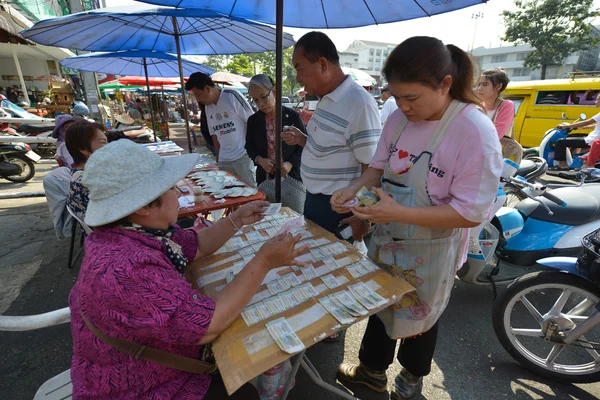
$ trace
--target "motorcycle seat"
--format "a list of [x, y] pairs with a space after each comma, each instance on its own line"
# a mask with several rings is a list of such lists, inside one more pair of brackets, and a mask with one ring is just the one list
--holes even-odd
[[20, 124], [19, 130], [27, 134], [36, 133], [40, 133], [53, 130], [56, 124], [52, 123], [41, 123], [39, 124]]
[[[587, 184], [581, 187], [565, 188], [554, 189], [551, 193], [567, 203], [565, 207], [556, 204], [548, 199], [541, 197], [538, 198], [552, 210], [553, 215], [549, 215], [546, 209], [538, 204], [533, 212], [529, 214], [529, 217], [539, 220], [563, 225], [576, 226], [582, 225], [593, 221], [600, 220], [600, 184]], [[530, 199], [525, 199], [516, 206], [517, 209], [530, 209], [536, 206], [535, 201]]]
[[536, 163], [530, 160], [525, 159], [520, 162], [519, 168], [516, 173], [515, 175], [521, 176], [522, 177], [526, 177], [529, 173], [534, 172], [537, 168], [537, 167]]

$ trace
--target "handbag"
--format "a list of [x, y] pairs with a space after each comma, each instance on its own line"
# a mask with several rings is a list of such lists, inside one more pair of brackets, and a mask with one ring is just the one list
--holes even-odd
[[[289, 176], [281, 181], [281, 200], [282, 206], [289, 208], [300, 214], [304, 214], [304, 205], [306, 197], [306, 190], [302, 182]], [[265, 193], [268, 201], [272, 203], [276, 202], [275, 189], [275, 179], [267, 179], [258, 186], [258, 189]]]
[[85, 316], [82, 312], [80, 314], [87, 328], [99, 339], [104, 343], [122, 352], [129, 354], [137, 360], [143, 360], [155, 363], [170, 368], [192, 373], [205, 374], [214, 374], [217, 370], [216, 364], [210, 364], [200, 360], [180, 355], [167, 352], [136, 343], [114, 338], [97, 329]]

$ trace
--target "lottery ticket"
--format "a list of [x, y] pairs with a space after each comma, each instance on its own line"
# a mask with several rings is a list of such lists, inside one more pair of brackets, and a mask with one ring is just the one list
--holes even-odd
[[368, 272], [373, 272], [379, 269], [374, 263], [368, 260], [361, 260], [360, 263]]
[[249, 243], [254, 243], [261, 242], [267, 239], [267, 238], [262, 236], [260, 232], [256, 231], [250, 231], [252, 232], [248, 232], [245, 234], [247, 239]]
[[239, 252], [239, 254], [243, 256], [243, 257], [251, 255], [254, 253], [252, 246], [242, 248]]
[[322, 276], [321, 279], [329, 289], [333, 289], [341, 285], [337, 278], [332, 275], [333, 274], [327, 274], [329, 275]]
[[308, 244], [311, 247], [316, 247], [317, 245], [315, 241], [311, 239], [304, 239], [300, 241], [299, 241], [297, 245], [298, 246], [303, 246]]
[[237, 274], [242, 271], [246, 264], [246, 262], [242, 261], [238, 261], [233, 264], [233, 269], [234, 273]]
[[281, 278], [292, 287], [293, 287], [297, 286], [301, 284], [301, 282], [295, 273], [290, 273], [286, 275]]
[[351, 324], [354, 320], [354, 318], [344, 310], [337, 306], [329, 296], [319, 299], [319, 303], [331, 314], [342, 324]]
[[254, 253], [251, 253], [247, 255], [243, 255], [243, 257], [242, 257], [244, 261], [245, 262], [247, 263], [253, 260], [254, 258]]
[[296, 305], [295, 300], [294, 300], [292, 295], [286, 292], [278, 295], [277, 296], [279, 300], [284, 308], [284, 310], [287, 310], [292, 308]]
[[315, 269], [311, 264], [310, 266], [302, 268], [302, 273], [307, 281], [309, 281], [313, 279], [318, 277], [317, 273]]
[[277, 279], [270, 282], [266, 284], [270, 292], [274, 295], [275, 295], [284, 291], [288, 289], [282, 285], [283, 281], [281, 279]]
[[340, 291], [330, 296], [337, 305], [345, 309], [349, 313], [354, 316], [363, 316], [368, 314], [367, 309], [362, 306], [348, 291]]
[[268, 206], [268, 207], [262, 214], [266, 216], [267, 215], [274, 215], [279, 214], [282, 204], [280, 203], [273, 203]]
[[337, 242], [335, 243], [333, 243], [328, 246], [328, 250], [334, 255], [338, 255], [346, 252], [347, 250], [348, 252], [348, 248], [341, 243]]
[[302, 351], [305, 347], [303, 343], [291, 327], [285, 318], [282, 317], [266, 324], [266, 327], [270, 335], [280, 348], [280, 349], [289, 354], [294, 354]]
[[306, 229], [302, 227], [296, 229], [291, 232], [292, 235], [296, 236], [300, 234], [305, 239], [314, 236], [311, 232]]
[[265, 231], [268, 235], [270, 238], [275, 236], [277, 233], [279, 229], [276, 227], [270, 227], [266, 229], [265, 230]]
[[337, 262], [334, 258], [330, 257], [329, 257], [322, 260], [324, 264], [325, 265], [326, 265], [329, 270], [333, 272], [334, 271], [340, 268], [339, 264]]
[[258, 252], [262, 246], [262, 243], [256, 243], [251, 246], [254, 251], [254, 252]]
[[306, 283], [298, 287], [305, 295], [307, 299], [315, 297], [319, 295], [319, 293], [314, 287], [311, 283]]
[[325, 259], [329, 257], [323, 253], [320, 248], [313, 248], [309, 250], [312, 255], [317, 261]]
[[287, 221], [286, 222], [282, 228], [277, 232], [278, 236], [280, 234], [285, 234], [303, 226], [304, 226], [304, 216], [301, 216], [294, 218]]
[[379, 307], [387, 303], [389, 301], [384, 298], [368, 287], [368, 286], [361, 282], [347, 287], [350, 291], [358, 300], [362, 304], [367, 308], [372, 309]]
[[229, 284], [235, 278], [235, 274], [234, 270], [231, 270], [231, 269], [227, 271], [226, 278], [226, 283]]
[[285, 308], [281, 300], [278, 296], [274, 296], [263, 301], [262, 303], [266, 306], [270, 313], [270, 315], [275, 315], [285, 311]]
[[271, 315], [269, 310], [264, 303], [265, 302], [260, 302], [256, 304], [256, 307], [255, 312], [259, 320], [264, 320], [270, 317]]
[[366, 274], [367, 271], [360, 264], [356, 263], [346, 266], [346, 268], [353, 278], [357, 279]]
[[291, 303], [293, 308], [294, 307], [300, 304], [300, 303], [293, 293], [296, 289], [295, 288], [290, 290], [289, 290], [280, 294], [279, 295], [284, 303], [285, 304]]
[[296, 301], [297, 304], [300, 304], [307, 300], [310, 297], [305, 293], [306, 292], [299, 289], [301, 288], [295, 288], [290, 291], [292, 296], [293, 296]]
[[262, 318], [262, 317], [261, 313], [257, 310], [257, 304], [246, 307], [242, 313], [242, 317], [248, 326], [250, 326], [254, 324], [259, 322]]

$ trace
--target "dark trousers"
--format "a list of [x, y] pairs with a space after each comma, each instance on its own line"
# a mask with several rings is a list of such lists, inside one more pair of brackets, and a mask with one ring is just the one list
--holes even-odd
[[590, 147], [585, 141], [582, 137], [568, 137], [564, 139], [559, 139], [555, 144], [555, 152], [554, 159], [557, 161], [566, 161], [566, 148], [588, 148]]
[[[359, 354], [359, 360], [368, 368], [375, 371], [385, 371], [393, 362], [397, 340], [389, 338], [385, 330], [384, 324], [376, 315], [372, 315], [369, 319], [367, 328], [363, 337]], [[432, 361], [437, 339], [438, 329], [438, 322], [429, 330], [419, 335], [411, 338], [402, 339], [397, 356], [399, 363], [409, 372], [416, 376], [425, 376], [430, 373]]]
[[230, 396], [227, 393], [226, 389], [222, 380], [220, 376], [214, 376], [208, 391], [203, 399], [204, 400], [220, 400], [224, 399], [233, 400], [259, 400], [260, 398], [257, 390], [251, 383], [247, 383], [244, 385]]
[[307, 191], [304, 209], [304, 216], [330, 232], [335, 234], [341, 220], [353, 215], [351, 213], [345, 214], [339, 214], [332, 209], [330, 202], [331, 196], [322, 194], [313, 194]]

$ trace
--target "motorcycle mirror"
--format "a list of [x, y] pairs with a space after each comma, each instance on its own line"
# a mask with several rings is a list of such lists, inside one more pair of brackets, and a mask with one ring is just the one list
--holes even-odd
[[563, 112], [562, 115], [562, 119], [565, 120], [567, 119], [566, 113]]
[[585, 120], [587, 117], [585, 113], [581, 113], [580, 115], [580, 119], [583, 120]]

